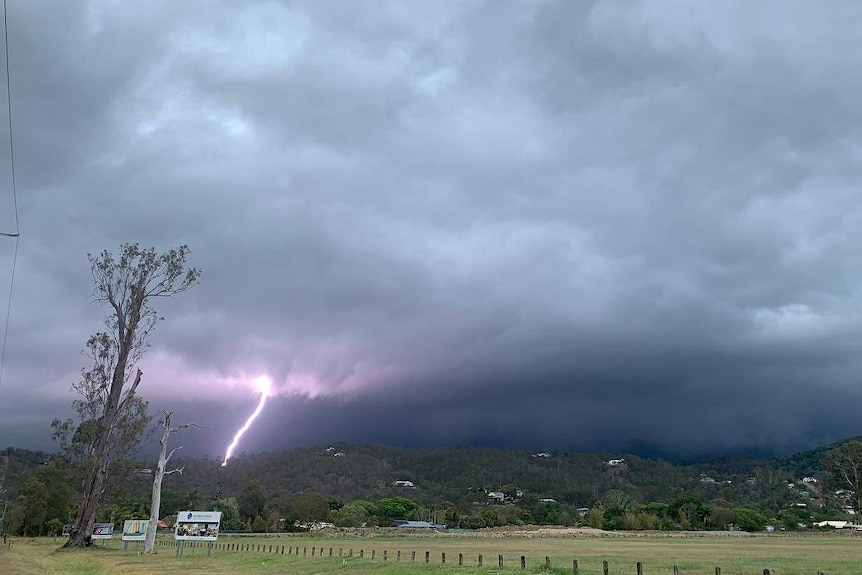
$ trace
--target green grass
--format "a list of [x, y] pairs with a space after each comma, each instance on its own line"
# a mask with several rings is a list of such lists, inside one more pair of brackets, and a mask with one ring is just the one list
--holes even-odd
[[[156, 546], [157, 555], [144, 558], [130, 543], [130, 550], [123, 552], [121, 541], [111, 541], [108, 547], [82, 550], [58, 550], [61, 540], [14, 538], [11, 549], [0, 550], [0, 574], [11, 575], [67, 574], [72, 575], [149, 575], [162, 572], [219, 575], [251, 573], [267, 573], [311, 575], [338, 572], [354, 575], [475, 575], [526, 573], [520, 569], [520, 555], [526, 556], [528, 573], [549, 573], [544, 568], [546, 554], [552, 561], [551, 573], [572, 573], [572, 559], [578, 559], [581, 575], [601, 575], [603, 560], [608, 560], [610, 574], [634, 574], [636, 561], [642, 561], [645, 574], [673, 574], [673, 564], [678, 564], [683, 575], [713, 575], [719, 565], [723, 575], [760, 575], [766, 567], [775, 575], [815, 575], [819, 569], [828, 574], [862, 574], [862, 539], [843, 535], [796, 537], [782, 535], [742, 537], [712, 537], [620, 535], [537, 537], [491, 535], [481, 536], [396, 536], [332, 537], [318, 536], [242, 537], [222, 536], [218, 543], [261, 546], [262, 551], [232, 551], [216, 548], [206, 558], [206, 548], [185, 549], [184, 557], [178, 558], [174, 546]], [[498, 568], [497, 556], [504, 555], [504, 568]], [[476, 566], [479, 553], [484, 556], [484, 567]], [[458, 553], [464, 555], [464, 566], [458, 566]], [[441, 565], [441, 555], [446, 552], [447, 565]], [[396, 562], [397, 550], [402, 551], [401, 562]], [[430, 563], [425, 563], [425, 551], [430, 552]], [[411, 551], [416, 551], [416, 561], [411, 561]], [[279, 553], [268, 553], [271, 544]], [[288, 555], [288, 548], [300, 550]], [[324, 557], [318, 556], [321, 546], [324, 550]], [[382, 558], [385, 549], [389, 560]]]

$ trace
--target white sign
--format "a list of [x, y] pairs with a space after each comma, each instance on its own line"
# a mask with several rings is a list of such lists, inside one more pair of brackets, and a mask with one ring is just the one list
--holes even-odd
[[177, 514], [177, 521], [175, 529], [175, 540], [217, 541], [220, 520], [221, 516], [221, 512], [210, 512], [184, 511]]
[[137, 519], [133, 520], [125, 520], [122, 537], [122, 541], [145, 541], [147, 532], [149, 527], [149, 520]]
[[92, 536], [92, 539], [111, 539], [112, 537], [114, 525], [113, 523], [95, 523]]

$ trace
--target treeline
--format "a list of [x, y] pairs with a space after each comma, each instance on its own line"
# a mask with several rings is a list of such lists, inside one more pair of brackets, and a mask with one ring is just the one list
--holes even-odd
[[[790, 530], [824, 519], [841, 518], [843, 499], [830, 496], [836, 486], [830, 473], [818, 467], [826, 451], [817, 449], [817, 463], [809, 453], [771, 462], [731, 459], [692, 464], [677, 464], [625, 455], [618, 464], [610, 464], [611, 455], [552, 452], [540, 454], [484, 448], [408, 449], [379, 446], [336, 445], [260, 454], [240, 454], [226, 467], [209, 457], [179, 460], [186, 472], [169, 476], [164, 485], [161, 510], [168, 524], [176, 512], [188, 509], [222, 510], [224, 529], [270, 531], [302, 529], [314, 522], [326, 522], [345, 527], [391, 525], [395, 519], [422, 520], [454, 527], [472, 529], [509, 525], [544, 524], [580, 525], [606, 529], [761, 529], [767, 522]], [[82, 480], [78, 466], [59, 457], [25, 450], [6, 449], [14, 476], [7, 475], [7, 489], [15, 497], [4, 522], [7, 530], [30, 535], [49, 533], [73, 519]], [[99, 520], [116, 522], [148, 516], [153, 462], [143, 461], [117, 465], [111, 472], [112, 483], [99, 513]], [[800, 470], [816, 478], [819, 483], [799, 483]], [[395, 481], [408, 482], [407, 487], [396, 485]]]

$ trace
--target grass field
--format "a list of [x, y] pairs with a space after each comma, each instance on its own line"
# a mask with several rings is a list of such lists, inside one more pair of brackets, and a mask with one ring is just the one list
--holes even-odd
[[[520, 568], [520, 556], [526, 556], [526, 572], [544, 572], [545, 556], [551, 556], [552, 573], [572, 573], [572, 560], [577, 558], [580, 575], [602, 575], [602, 560], [608, 561], [610, 574], [634, 574], [636, 561], [642, 561], [644, 574], [672, 574], [675, 563], [683, 575], [715, 575], [715, 566], [720, 566], [722, 575], [761, 575], [766, 567], [773, 574], [862, 574], [862, 539], [839, 535], [802, 537], [775, 535], [744, 537], [589, 536], [575, 537], [442, 537], [414, 536], [331, 537], [321, 536], [241, 537], [221, 536], [219, 544], [253, 546], [253, 551], [231, 551], [215, 547], [207, 558], [205, 548], [185, 549], [184, 557], [178, 558], [174, 547], [157, 546], [155, 556], [143, 557], [130, 545], [130, 551], [122, 551], [122, 542], [113, 539], [108, 546], [82, 550], [58, 550], [61, 540], [14, 538], [11, 548], [0, 549], [0, 575], [116, 575], [149, 575], [162, 572], [219, 575], [254, 573], [291, 574], [318, 574], [340, 572], [361, 575], [417, 574], [428, 575], [457, 574], [461, 575], [525, 573]], [[476, 566], [480, 552], [484, 560], [483, 568]], [[500, 553], [504, 558], [504, 568], [497, 567]], [[458, 566], [458, 554], [464, 555], [464, 566]], [[430, 563], [425, 563], [425, 552], [430, 552]], [[446, 565], [440, 563], [445, 551]], [[414, 550], [417, 560], [410, 561]], [[400, 549], [400, 562], [395, 561]], [[291, 548], [300, 552], [287, 553]]]

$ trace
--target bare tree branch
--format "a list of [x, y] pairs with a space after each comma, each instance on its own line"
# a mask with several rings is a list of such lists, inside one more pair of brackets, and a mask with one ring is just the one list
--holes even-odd
[[174, 432], [178, 431], [182, 429], [186, 429], [192, 427], [200, 429], [209, 429], [209, 427], [207, 426], [201, 426], [194, 423], [187, 423], [174, 428], [170, 428], [170, 432]]

